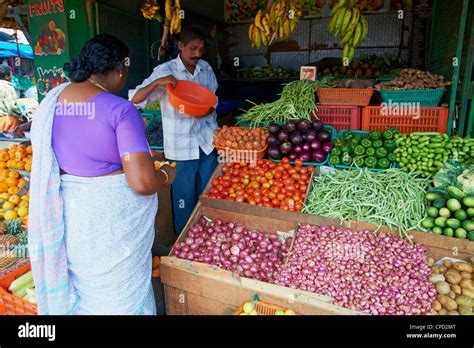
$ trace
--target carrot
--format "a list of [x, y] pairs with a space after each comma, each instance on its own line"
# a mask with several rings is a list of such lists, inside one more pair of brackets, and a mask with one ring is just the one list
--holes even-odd
[[159, 269], [155, 269], [154, 271], [153, 269], [152, 276], [154, 278], [159, 278], [160, 276], [160, 271]]
[[152, 269], [154, 270], [159, 268], [160, 258], [161, 257], [155, 256], [153, 259], [152, 265]]

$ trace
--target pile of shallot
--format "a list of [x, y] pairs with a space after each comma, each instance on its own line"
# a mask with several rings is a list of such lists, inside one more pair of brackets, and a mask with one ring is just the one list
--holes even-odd
[[274, 274], [280, 267], [291, 245], [290, 237], [284, 243], [276, 233], [264, 233], [253, 230], [248, 230], [241, 224], [223, 222], [220, 218], [210, 222], [206, 217], [201, 217], [198, 222], [189, 229], [186, 238], [180, 243], [176, 244], [173, 250], [173, 255], [180, 258], [211, 264], [246, 277], [269, 282], [274, 278]]
[[436, 290], [429, 280], [430, 270], [426, 260], [426, 249], [420, 245], [410, 245], [407, 241], [391, 235], [367, 231], [355, 232], [345, 228], [325, 227], [306, 225], [300, 225], [288, 263], [283, 266], [273, 283], [285, 286], [327, 295], [331, 297], [334, 304], [375, 315], [411, 315], [430, 314], [436, 295]]

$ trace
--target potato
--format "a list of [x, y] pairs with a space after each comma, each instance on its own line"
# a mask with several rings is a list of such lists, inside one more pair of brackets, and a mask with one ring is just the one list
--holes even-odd
[[437, 300], [436, 299], [433, 303], [433, 309], [437, 311], [440, 311], [442, 308], [442, 304]]
[[427, 261], [429, 267], [432, 267], [434, 265], [435, 261], [432, 257], [429, 257]]
[[432, 273], [437, 274], [442, 274], [446, 271], [442, 269], [446, 268], [444, 266], [440, 266], [436, 265], [434, 266], [433, 266], [431, 270], [432, 270]]
[[467, 272], [461, 272], [460, 274], [463, 279], [472, 279], [472, 274]]
[[472, 273], [473, 271], [473, 267], [467, 263], [459, 262], [454, 265], [454, 267], [455, 269], [461, 272], [465, 272]]
[[459, 284], [462, 279], [461, 275], [455, 270], [451, 269], [444, 275], [447, 281], [448, 282], [452, 284]]
[[460, 315], [458, 311], [454, 310], [450, 310], [452, 311], [448, 311], [447, 315]]
[[473, 283], [471, 279], [462, 279], [459, 284], [461, 287], [462, 288], [467, 288], [473, 290], [474, 290]]
[[446, 309], [442, 308], [439, 312], [438, 310], [438, 315], [447, 315], [447, 313]]
[[462, 295], [464, 295], [468, 296], [473, 299], [474, 299], [474, 290], [466, 288], [462, 288]]
[[448, 295], [448, 297], [449, 297], [454, 300], [456, 298], [456, 294], [452, 291], [450, 291]]
[[462, 291], [461, 293], [462, 290], [460, 286], [455, 284], [452, 284], [450, 287], [453, 292], [458, 295], [461, 295]]
[[453, 264], [451, 260], [447, 259], [446, 259], [443, 261], [443, 265], [447, 268], [450, 269], [448, 268], [452, 268]]
[[439, 271], [441, 274], [445, 273], [448, 269], [444, 266], [437, 266], [439, 267]]
[[474, 299], [473, 299], [468, 296], [464, 295], [460, 295], [455, 299], [456, 303], [460, 306], [465, 306], [470, 307], [474, 306]]
[[443, 281], [440, 281], [436, 283], [436, 289], [438, 293], [442, 295], [446, 295], [450, 293], [451, 290], [449, 285], [447, 282]]
[[473, 313], [472, 307], [464, 306], [465, 305], [460, 305], [458, 309], [460, 315], [472, 315]]
[[429, 277], [429, 281], [432, 283], [436, 284], [438, 282], [443, 282], [445, 281], [445, 277], [441, 274], [433, 274]]
[[444, 308], [446, 305], [446, 303], [451, 299], [448, 296], [444, 295], [439, 295], [438, 294], [437, 299], [442, 305]]
[[441, 295], [439, 299], [440, 302], [447, 311], [448, 309], [448, 311], [457, 309], [458, 305], [457, 304], [454, 300], [449, 297], [445, 295]]

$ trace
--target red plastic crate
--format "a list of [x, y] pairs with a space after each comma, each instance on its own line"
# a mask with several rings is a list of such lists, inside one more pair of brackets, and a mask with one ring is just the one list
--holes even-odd
[[8, 288], [14, 280], [32, 269], [29, 263], [10, 273], [10, 274], [0, 279], [0, 315], [37, 315], [37, 306], [21, 298], [15, 296], [7, 291]]
[[421, 107], [419, 117], [415, 114], [393, 115], [382, 115], [382, 109], [381, 105], [376, 107], [364, 107], [362, 113], [362, 130], [367, 131], [381, 131], [393, 127], [399, 129], [401, 133], [422, 132], [435, 132], [446, 133], [447, 129], [448, 118], [449, 112], [448, 108], [438, 107]]
[[[319, 120], [325, 124], [325, 125], [329, 125], [335, 128], [337, 132], [344, 130], [360, 130], [361, 124], [361, 108], [357, 106], [319, 106], [317, 113]], [[315, 119], [314, 114], [312, 116], [313, 120]]]
[[369, 105], [371, 99], [375, 89], [371, 89], [331, 88], [320, 88], [317, 92], [319, 99], [320, 105], [330, 106], [334, 105], [343, 106], [365, 106]]

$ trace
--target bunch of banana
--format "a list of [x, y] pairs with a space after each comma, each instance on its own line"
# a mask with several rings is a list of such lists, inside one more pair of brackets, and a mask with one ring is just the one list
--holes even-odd
[[330, 14], [332, 18], [328, 26], [327, 31], [335, 34], [335, 36], [340, 36], [341, 40], [339, 44], [344, 46], [343, 51], [343, 61], [348, 64], [353, 60], [356, 47], [365, 41], [368, 31], [368, 23], [364, 16], [362, 16], [358, 8], [355, 6], [356, 0], [340, 0], [332, 9]]
[[165, 0], [165, 8], [166, 22], [165, 26], [168, 25], [171, 35], [177, 34], [181, 32], [182, 23], [181, 12], [181, 7], [180, 0], [174, 0], [174, 7], [173, 4], [173, 0]]
[[161, 16], [158, 12], [160, 8], [156, 0], [150, 1], [152, 0], [147, 0], [143, 5], [141, 8], [142, 13], [144, 18], [150, 20], [156, 19], [156, 20], [160, 22], [162, 21], [162, 17]]
[[279, 42], [287, 39], [297, 28], [298, 18], [302, 16], [302, 12], [298, 5], [303, 0], [276, 0], [270, 7], [268, 13], [263, 10], [259, 10], [254, 21], [250, 26], [248, 35], [253, 47], [259, 48], [262, 46], [268, 46], [272, 41], [274, 39]]

